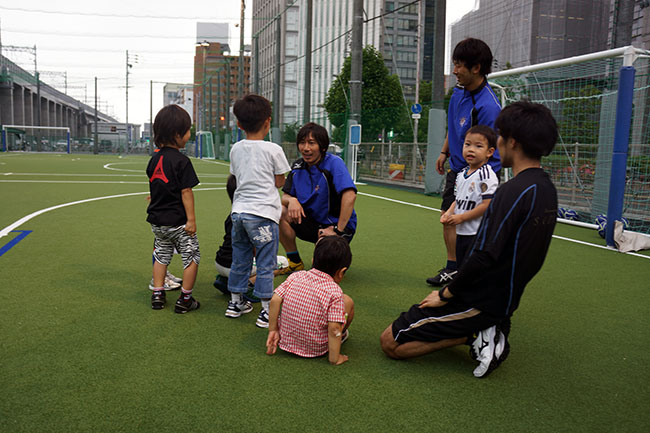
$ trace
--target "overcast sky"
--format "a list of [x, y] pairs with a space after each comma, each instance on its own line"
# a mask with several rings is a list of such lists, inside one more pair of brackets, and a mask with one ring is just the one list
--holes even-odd
[[[240, 0], [188, 0], [182, 1], [122, 0], [102, 1], [0, 0], [0, 32], [2, 45], [36, 47], [37, 64], [42, 80], [64, 92], [65, 83], [63, 73], [67, 75], [67, 94], [94, 106], [94, 77], [98, 78], [98, 95], [100, 102], [100, 110], [122, 121], [126, 118], [126, 53], [128, 49], [132, 66], [129, 76], [129, 122], [139, 124], [149, 121], [150, 103], [150, 80], [153, 80], [153, 115], [162, 107], [162, 88], [164, 82], [192, 83], [193, 79], [193, 60], [197, 22], [230, 22], [231, 44], [234, 52], [238, 51], [240, 6]], [[447, 24], [452, 23], [474, 7], [476, 0], [453, 0], [447, 2]], [[34, 58], [32, 54], [3, 49], [2, 53], [30, 72], [34, 71]], [[252, 0], [246, 0], [245, 44], [250, 44]]]

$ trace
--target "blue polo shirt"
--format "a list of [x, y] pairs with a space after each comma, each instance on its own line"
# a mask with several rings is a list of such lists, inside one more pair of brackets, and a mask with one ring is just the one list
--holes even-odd
[[[303, 159], [296, 160], [291, 166], [291, 170], [284, 184], [283, 192], [297, 198], [306, 214], [322, 225], [336, 225], [340, 214], [341, 194], [349, 189], [357, 190], [342, 158], [327, 152], [320, 162], [310, 167]], [[357, 217], [354, 209], [346, 228], [356, 232]], [[344, 230], [340, 226], [338, 230]]]
[[[450, 157], [450, 166], [453, 171], [459, 172], [468, 165], [462, 155], [462, 151], [466, 132], [472, 125], [472, 109], [477, 108], [477, 124], [484, 125], [494, 128], [495, 121], [500, 112], [501, 107], [498, 99], [489, 85], [486, 79], [481, 86], [471, 92], [459, 87], [455, 87], [449, 103], [448, 116], [448, 137]], [[497, 148], [488, 162], [495, 172], [501, 169], [500, 156]]]

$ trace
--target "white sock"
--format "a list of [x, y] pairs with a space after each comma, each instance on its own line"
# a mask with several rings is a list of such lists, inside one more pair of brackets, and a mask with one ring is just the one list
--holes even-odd
[[242, 295], [241, 293], [237, 293], [231, 292], [231, 301], [237, 304], [241, 304], [242, 302]]
[[261, 299], [261, 304], [263, 309], [268, 312], [270, 307], [270, 299]]

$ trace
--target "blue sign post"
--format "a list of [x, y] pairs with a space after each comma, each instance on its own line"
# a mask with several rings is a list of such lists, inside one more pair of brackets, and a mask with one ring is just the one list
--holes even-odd
[[361, 125], [359, 124], [353, 124], [355, 125], [350, 125], [350, 138], [349, 143], [352, 145], [359, 145], [361, 142]]
[[422, 112], [422, 108], [421, 104], [417, 103], [415, 103], [411, 106], [411, 110], [413, 114], [419, 114]]

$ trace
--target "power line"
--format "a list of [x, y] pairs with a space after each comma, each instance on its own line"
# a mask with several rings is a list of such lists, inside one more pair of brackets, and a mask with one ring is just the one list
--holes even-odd
[[148, 19], [193, 20], [200, 20], [239, 21], [239, 17], [233, 18], [224, 17], [188, 16], [180, 16], [148, 15], [109, 13], [96, 13], [73, 11], [63, 11], [40, 9], [32, 9], [0, 6], [0, 9], [4, 10], [22, 12], [47, 14], [68, 15], [75, 15], [97, 17], [120, 18], [144, 18]]
[[[153, 34], [108, 34], [86, 33], [57, 32], [49, 31], [31, 30], [7, 28], [2, 28], [3, 32], [12, 33], [30, 34], [51, 35], [77, 37], [113, 38], [145, 38], [168, 39], [195, 39], [197, 35], [181, 35]], [[222, 38], [231, 40], [229, 39], [237, 40], [237, 37]]]

